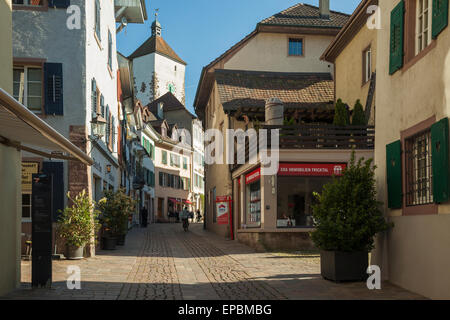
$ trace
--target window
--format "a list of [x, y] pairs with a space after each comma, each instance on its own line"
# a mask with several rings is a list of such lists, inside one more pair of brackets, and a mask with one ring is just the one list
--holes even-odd
[[31, 220], [31, 210], [32, 206], [31, 203], [32, 195], [30, 194], [22, 194], [22, 219], [29, 220]]
[[110, 31], [108, 29], [108, 66], [110, 71], [112, 71], [112, 36]]
[[420, 53], [424, 49], [431, 43], [431, 38], [432, 38], [431, 34], [432, 28], [431, 29], [432, 17], [432, 0], [417, 0], [417, 5], [416, 12], [417, 10], [416, 19], [416, 54]]
[[44, 4], [44, 0], [13, 0], [12, 3], [14, 5], [32, 6], [37, 6], [37, 7], [45, 5]]
[[106, 112], [105, 116], [106, 122], [106, 129], [105, 142], [107, 146], [109, 146], [110, 140], [110, 132], [111, 134], [110, 127], [110, 116], [109, 105], [107, 105], [106, 108]]
[[100, 2], [99, 0], [95, 0], [95, 33], [99, 41], [101, 41], [100, 21]]
[[24, 66], [26, 67], [14, 68], [13, 73], [13, 94], [14, 98], [34, 112], [38, 113], [42, 113], [42, 93], [43, 89], [42, 80], [42, 68], [32, 67], [28, 67]]
[[294, 39], [290, 38], [289, 41], [289, 56], [303, 56], [304, 54], [303, 49], [304, 51], [303, 44], [303, 39]]
[[187, 170], [188, 167], [187, 162], [187, 158], [185, 157], [183, 157], [183, 169]]
[[366, 82], [370, 81], [372, 72], [372, 54], [371, 49], [370, 47], [363, 51], [363, 84], [368, 83]]
[[171, 166], [179, 168], [180, 166], [180, 156], [176, 154], [172, 153], [170, 155], [170, 164]]
[[97, 117], [97, 99], [98, 101], [97, 95], [98, 97], [97, 90], [96, 81], [94, 77], [91, 82], [91, 101], [92, 117], [95, 118]]
[[427, 130], [417, 134], [405, 140], [406, 173], [406, 205], [411, 206], [429, 204], [433, 203], [432, 179], [431, 138], [431, 130]]
[[167, 164], [167, 151], [163, 150], [162, 151], [162, 164], [168, 165]]

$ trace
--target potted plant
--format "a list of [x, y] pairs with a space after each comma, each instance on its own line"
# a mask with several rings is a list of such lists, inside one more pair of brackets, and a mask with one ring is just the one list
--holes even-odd
[[125, 237], [128, 230], [128, 219], [130, 214], [134, 208], [134, 201], [121, 190], [116, 192], [110, 191], [105, 191], [105, 197], [99, 201], [99, 208], [102, 213], [101, 217], [101, 221], [103, 228], [103, 235], [102, 237], [103, 249], [108, 250], [114, 250], [117, 245], [124, 245], [125, 241]]
[[72, 206], [68, 207], [61, 211], [61, 215], [58, 220], [58, 234], [65, 239], [66, 245], [66, 258], [73, 260], [83, 258], [84, 248], [87, 244], [91, 244], [95, 234], [99, 227], [98, 220], [98, 211], [94, 209], [95, 205], [93, 201], [90, 200], [84, 189], [83, 191], [74, 198], [71, 198], [70, 192], [67, 193], [67, 196], [72, 203]]
[[313, 217], [316, 229], [311, 233], [311, 237], [315, 244], [321, 251], [321, 273], [324, 278], [335, 281], [360, 281], [367, 279], [368, 254], [374, 247], [374, 236], [378, 233], [386, 231], [394, 225], [387, 223], [379, 208], [381, 203], [376, 200], [376, 186], [374, 176], [375, 166], [372, 165], [372, 158], [366, 161], [362, 158], [356, 163], [354, 150], [349, 165], [345, 170], [342, 177], [334, 177], [332, 182], [325, 185], [321, 195], [315, 193], [318, 203], [313, 206]]

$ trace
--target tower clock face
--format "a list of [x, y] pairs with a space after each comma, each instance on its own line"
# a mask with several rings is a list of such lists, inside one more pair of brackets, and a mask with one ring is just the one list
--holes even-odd
[[168, 91], [172, 93], [173, 94], [177, 93], [176, 92], [176, 88], [174, 84], [173, 83], [169, 83], [167, 87]]

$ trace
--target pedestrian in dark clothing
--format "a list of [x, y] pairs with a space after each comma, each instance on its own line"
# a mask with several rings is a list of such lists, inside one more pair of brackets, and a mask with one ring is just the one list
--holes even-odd
[[141, 218], [142, 218], [141, 222], [141, 226], [145, 228], [147, 227], [148, 212], [146, 208], [147, 207], [143, 207], [141, 211]]

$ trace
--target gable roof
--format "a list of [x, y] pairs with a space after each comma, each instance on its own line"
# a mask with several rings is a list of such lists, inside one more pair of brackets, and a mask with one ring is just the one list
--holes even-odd
[[330, 11], [330, 18], [324, 18], [320, 16], [319, 8], [311, 5], [299, 3], [258, 23], [254, 31], [253, 31], [202, 69], [194, 101], [194, 107], [197, 115], [203, 120], [203, 109], [207, 101], [214, 80], [213, 70], [223, 68], [223, 62], [230, 58], [260, 32], [294, 33], [309, 34], [323, 34], [335, 36], [346, 23], [350, 15], [343, 13], [334, 11]]
[[298, 73], [268, 72], [233, 70], [215, 70], [215, 76], [221, 103], [225, 112], [233, 112], [243, 108], [250, 110], [264, 112], [265, 103], [268, 98], [278, 98], [283, 102], [286, 109], [327, 109], [334, 98], [334, 83], [330, 73]]
[[283, 25], [307, 27], [332, 28], [342, 28], [346, 23], [350, 15], [343, 13], [334, 11], [330, 11], [330, 15], [329, 18], [322, 18], [318, 7], [307, 4], [299, 3], [260, 22], [259, 25]]
[[132, 59], [153, 53], [158, 53], [162, 55], [172, 59], [182, 64], [187, 65], [187, 63], [182, 60], [168, 44], [162, 37], [158, 36], [152, 36], [147, 40], [127, 58]]
[[362, 0], [349, 19], [345, 25], [340, 31], [333, 41], [329, 45], [322, 55], [321, 60], [329, 61], [334, 63], [335, 60], [339, 55], [357, 34], [365, 25], [368, 19], [372, 14], [368, 12], [369, 6], [374, 5], [378, 5], [378, 0]]
[[158, 117], [158, 105], [161, 101], [163, 104], [163, 111], [164, 113], [172, 111], [181, 110], [185, 110], [191, 116], [194, 118], [196, 117], [190, 113], [185, 107], [171, 92], [167, 92], [167, 93], [147, 105], [146, 108], [147, 109], [156, 117]]

